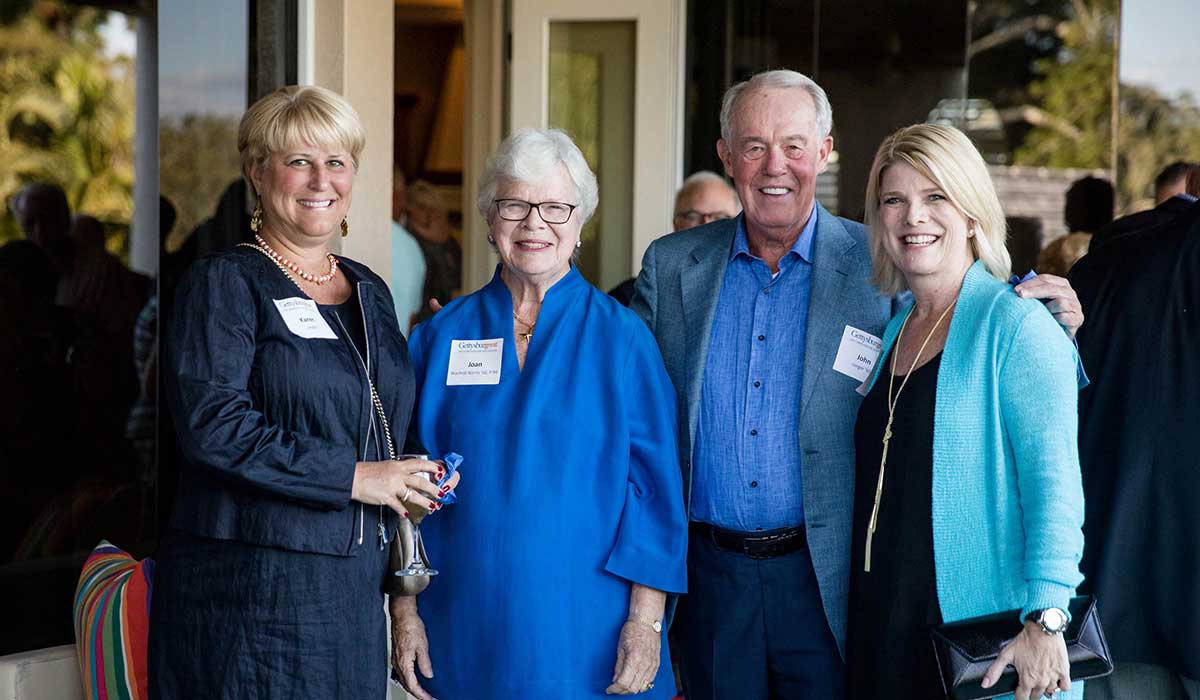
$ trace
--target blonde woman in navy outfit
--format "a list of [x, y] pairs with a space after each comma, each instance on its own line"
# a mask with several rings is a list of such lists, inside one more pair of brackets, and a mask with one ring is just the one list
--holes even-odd
[[387, 644], [383, 592], [388, 561], [387, 540], [406, 506], [430, 511], [439, 492], [422, 474], [438, 475], [444, 466], [424, 460], [395, 461], [396, 440], [405, 437], [413, 403], [413, 374], [386, 283], [362, 264], [329, 253], [330, 240], [346, 229], [356, 167], [365, 141], [358, 115], [340, 96], [324, 88], [285, 87], [261, 99], [243, 115], [238, 138], [244, 173], [259, 198], [254, 217], [255, 242], [200, 259], [181, 281], [167, 345], [166, 388], [183, 458], [176, 504], [158, 556], [151, 616], [149, 654], [151, 694], [159, 698], [385, 698], [387, 690]]
[[891, 321], [856, 424], [857, 471], [847, 650], [847, 697], [851, 700], [944, 697], [928, 637], [928, 626], [1019, 608], [1026, 625], [986, 674], [984, 686], [992, 686], [1008, 663], [1019, 673], [1018, 700], [1070, 690], [1064, 697], [1082, 697], [1082, 683], [1071, 684], [1062, 632], [1069, 600], [1081, 578], [1083, 502], [1077, 451], [1076, 358], [1068, 337], [1040, 301], [1018, 297], [1008, 282], [1010, 262], [1004, 247], [1005, 220], [982, 158], [964, 134], [950, 127], [922, 124], [900, 129], [880, 146], [868, 182], [866, 208], [876, 283], [885, 295], [910, 290], [914, 301]]

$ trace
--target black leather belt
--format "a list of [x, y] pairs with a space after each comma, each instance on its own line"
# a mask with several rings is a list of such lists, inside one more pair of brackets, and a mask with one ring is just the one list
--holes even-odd
[[806, 547], [806, 534], [803, 526], [776, 530], [749, 533], [726, 530], [701, 522], [692, 522], [689, 529], [691, 536], [707, 538], [719, 549], [740, 553], [752, 559], [767, 559], [786, 555]]

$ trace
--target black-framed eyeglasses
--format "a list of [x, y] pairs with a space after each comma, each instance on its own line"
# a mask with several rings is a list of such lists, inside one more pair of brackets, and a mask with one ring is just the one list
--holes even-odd
[[574, 205], [560, 202], [545, 202], [533, 203], [518, 199], [494, 199], [500, 218], [509, 221], [524, 221], [529, 214], [531, 209], [536, 209], [544, 222], [548, 224], [561, 224], [567, 222], [578, 205]]

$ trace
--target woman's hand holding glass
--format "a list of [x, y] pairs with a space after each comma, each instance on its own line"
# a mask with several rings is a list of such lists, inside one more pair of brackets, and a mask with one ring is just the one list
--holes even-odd
[[984, 677], [981, 687], [988, 688], [997, 682], [1007, 666], [1012, 665], [1018, 673], [1018, 686], [1015, 692], [1015, 700], [1030, 700], [1040, 695], [1050, 697], [1059, 690], [1065, 691], [1071, 688], [1069, 659], [1063, 634], [1047, 634], [1037, 622], [1026, 622], [1023, 630], [1004, 647], [997, 659], [989, 668]]
[[446, 472], [442, 462], [413, 458], [398, 460], [388, 460], [376, 462], [358, 462], [355, 469], [351, 498], [366, 504], [387, 506], [399, 514], [418, 519], [440, 508], [438, 500], [458, 484], [460, 474], [454, 473], [441, 488], [437, 484]]

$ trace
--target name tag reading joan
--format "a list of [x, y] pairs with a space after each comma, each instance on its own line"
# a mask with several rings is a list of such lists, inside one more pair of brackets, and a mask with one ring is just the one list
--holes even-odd
[[496, 385], [500, 382], [504, 338], [474, 340], [452, 340], [446, 382], [446, 386], [467, 385]]
[[874, 368], [882, 347], [881, 339], [871, 334], [848, 325], [845, 326], [834, 364], [832, 369], [863, 383], [869, 376]]
[[300, 337], [308, 339], [338, 339], [332, 329], [321, 315], [314, 300], [295, 297], [279, 300], [273, 300], [280, 314], [290, 331]]

